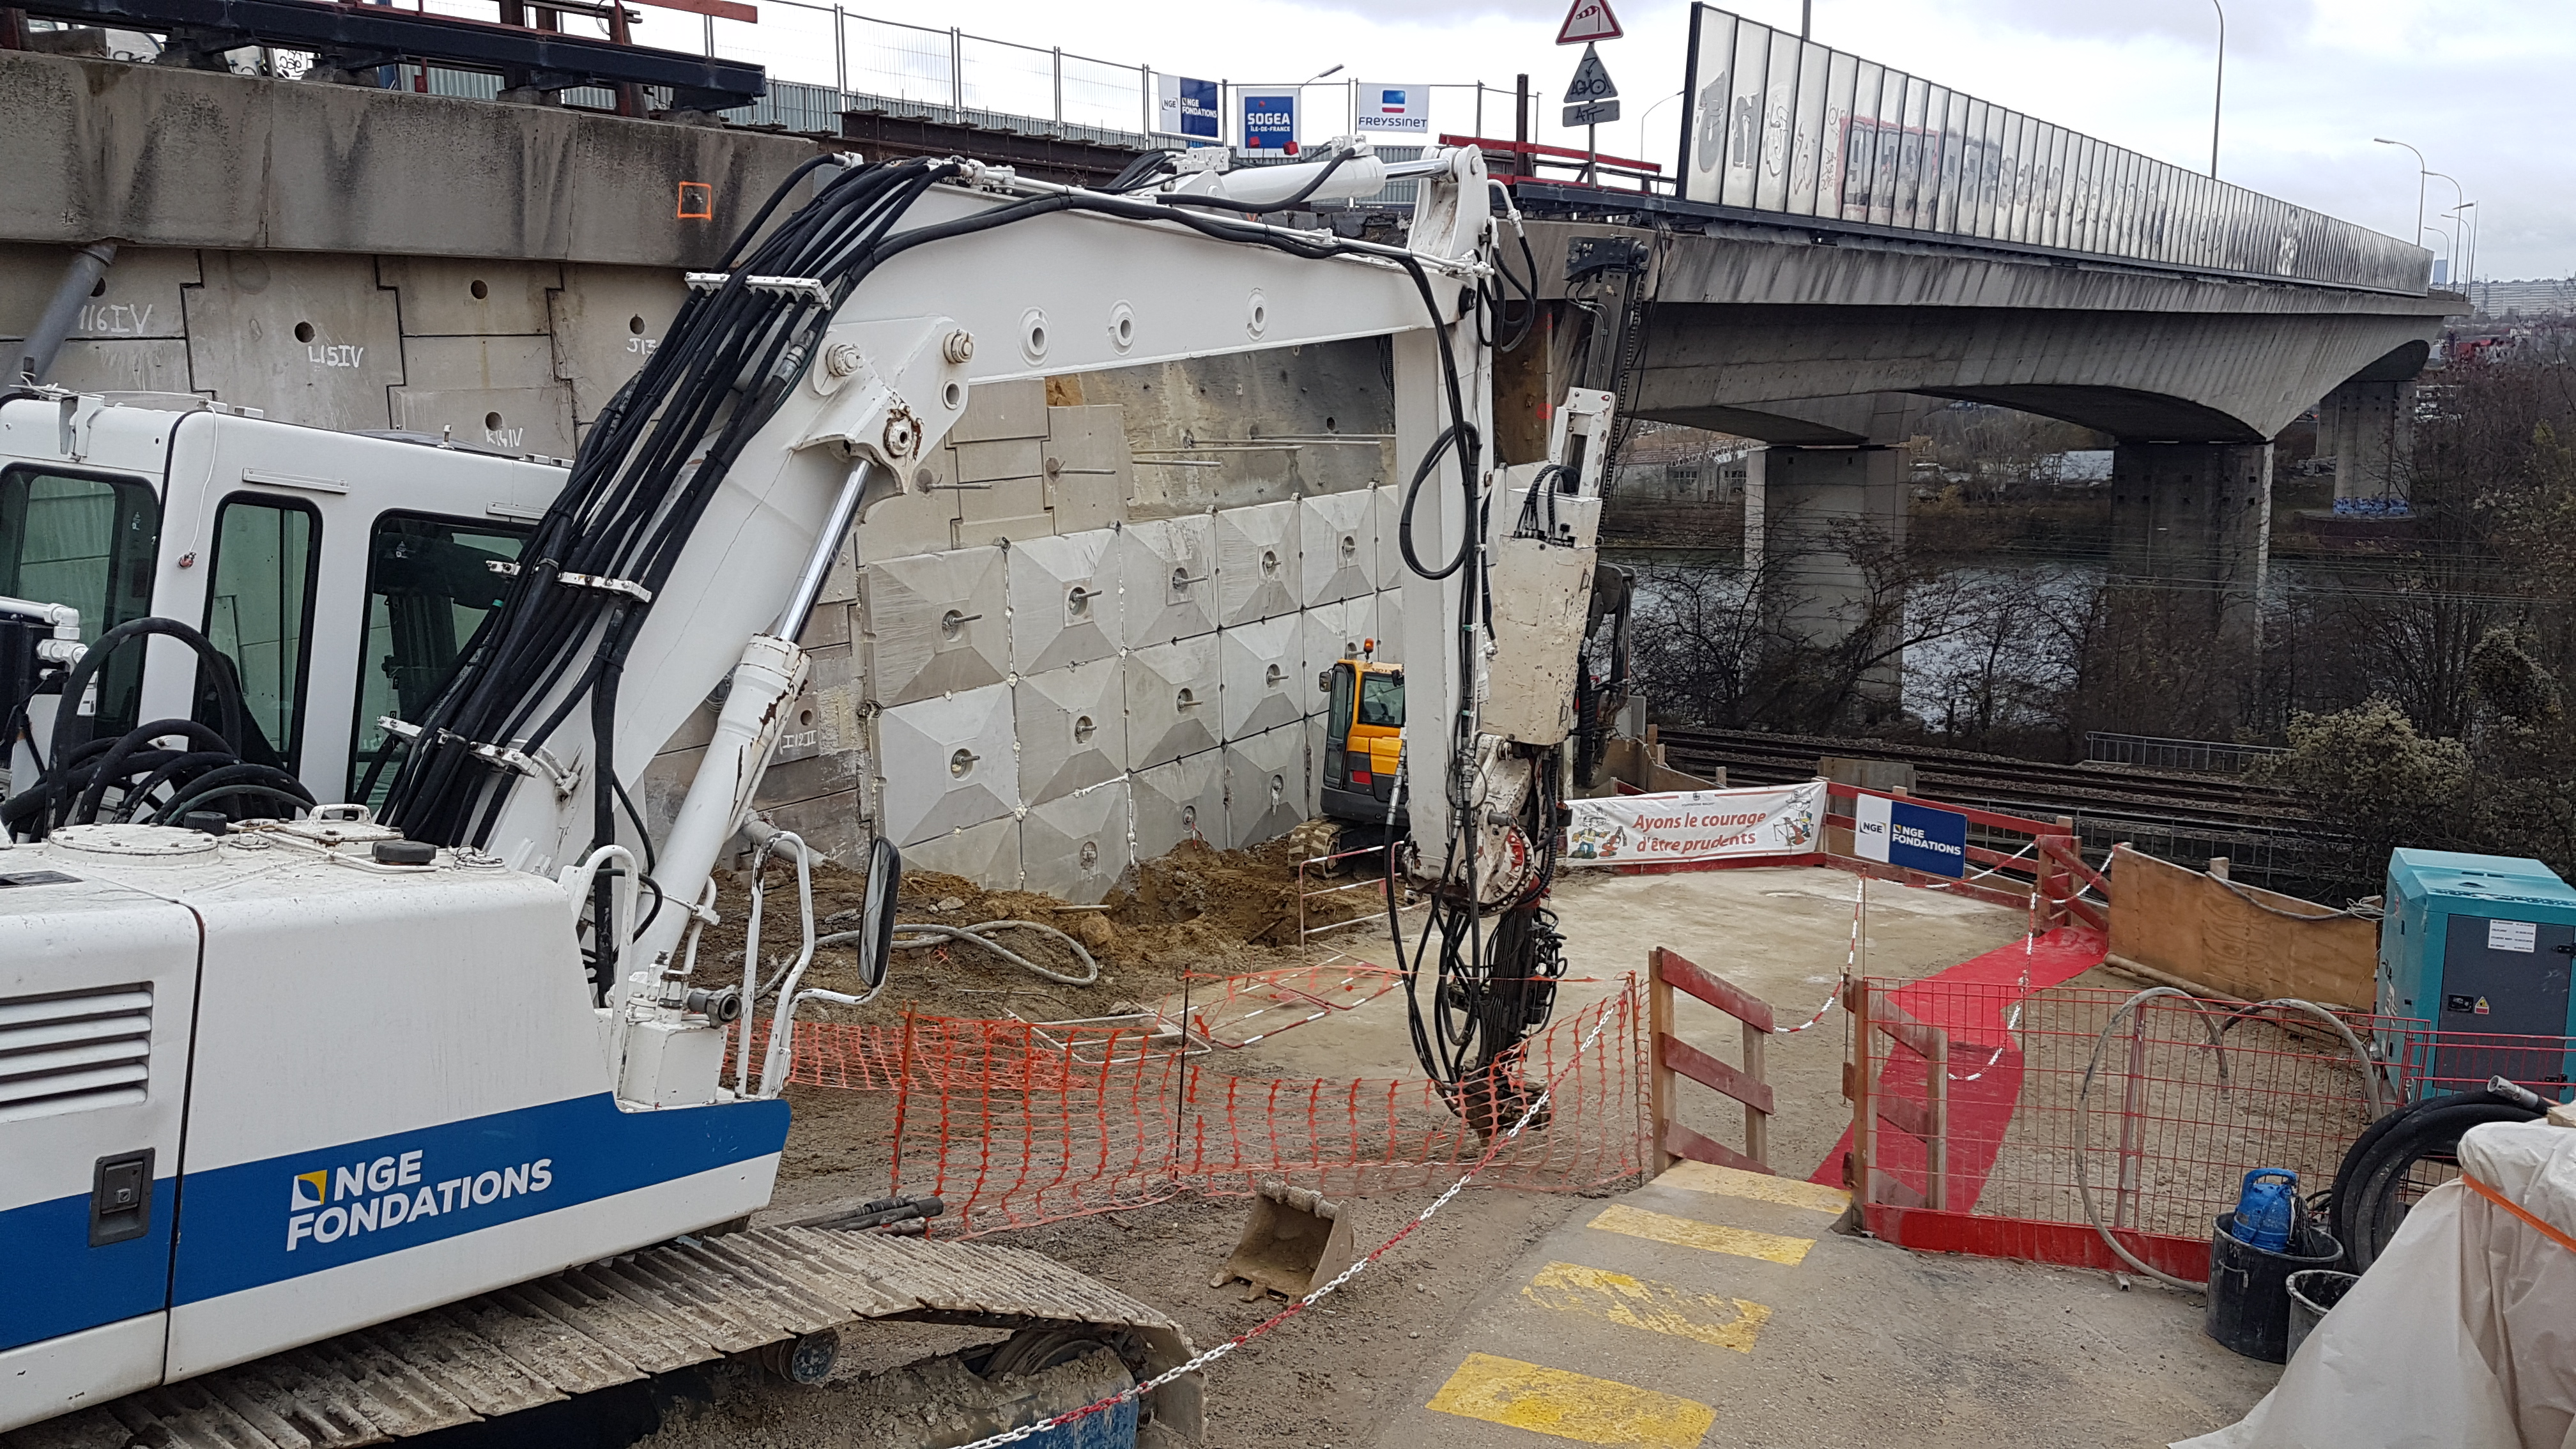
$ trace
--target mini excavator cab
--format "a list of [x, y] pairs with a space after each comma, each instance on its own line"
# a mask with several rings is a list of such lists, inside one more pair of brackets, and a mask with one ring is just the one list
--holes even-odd
[[1318, 681], [1329, 697], [1320, 804], [1326, 818], [1383, 831], [1393, 806], [1397, 832], [1405, 830], [1405, 813], [1398, 797], [1401, 732], [1405, 719], [1404, 675], [1400, 666], [1374, 660], [1375, 639], [1363, 640], [1359, 653], [1338, 659]]

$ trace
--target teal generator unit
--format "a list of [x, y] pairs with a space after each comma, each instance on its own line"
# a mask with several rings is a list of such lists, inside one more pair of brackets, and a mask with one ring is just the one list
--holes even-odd
[[2576, 968], [2576, 891], [2539, 860], [2399, 848], [2391, 852], [2376, 974], [2379, 1013], [2428, 1021], [2437, 1032], [2420, 1093], [2473, 1090], [2499, 1074], [2558, 1101], [2568, 1098], [2571, 1066], [2571, 968]]

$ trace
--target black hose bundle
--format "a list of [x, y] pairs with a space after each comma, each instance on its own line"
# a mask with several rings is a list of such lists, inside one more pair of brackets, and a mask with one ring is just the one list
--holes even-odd
[[2333, 1236], [2344, 1245], [2352, 1273], [2364, 1272], [2394, 1237], [2415, 1197], [2430, 1184], [2414, 1181], [2413, 1173], [2418, 1164], [2456, 1165], [2459, 1141], [2470, 1128], [2494, 1122], [2528, 1122], [2543, 1115], [2536, 1096], [2510, 1083], [2492, 1083], [2485, 1089], [2430, 1097], [2381, 1116], [2348, 1149], [2336, 1173], [2327, 1210]]
[[[0, 832], [36, 840], [65, 825], [140, 820], [152, 823], [178, 823], [198, 810], [214, 810], [230, 819], [270, 818], [311, 808], [315, 798], [293, 774], [272, 764], [246, 759], [253, 729], [245, 713], [240, 680], [232, 661], [196, 630], [175, 620], [146, 616], [111, 629], [67, 672], [39, 779], [0, 805]], [[198, 655], [200, 683], [214, 705], [215, 724], [176, 718], [150, 721], [109, 739], [91, 739], [96, 715], [81, 712], [80, 703], [116, 651], [155, 636], [174, 638]], [[161, 746], [155, 742], [175, 735], [188, 743], [180, 749]]]
[[[599, 780], [611, 780], [615, 695], [627, 650], [648, 606], [631, 593], [566, 582], [566, 575], [631, 583], [650, 593], [662, 588], [729, 467], [802, 376], [810, 347], [889, 230], [920, 194], [955, 167], [921, 160], [845, 172], [745, 257], [746, 246], [802, 178], [834, 161], [819, 156], [799, 167], [761, 209], [722, 262], [735, 273], [720, 290], [691, 293], [659, 349], [610, 404], [584, 440], [571, 475], [523, 551], [524, 565], [488, 629], [423, 716], [387, 799], [385, 815], [413, 837], [451, 845], [483, 844], [505, 801], [516, 771], [475, 748], [504, 745], [534, 755], [578, 706], [591, 706]], [[834, 286], [832, 300], [749, 288], [752, 274], [822, 278]], [[594, 791], [595, 843], [614, 840], [614, 790]], [[555, 686], [569, 676], [576, 686], [558, 695]]]
[[[1514, 275], [1505, 257], [1497, 250], [1494, 280], [1478, 282], [1479, 340], [1499, 353], [1517, 352], [1533, 331], [1542, 307], [1537, 294], [1537, 270], [1533, 251], [1522, 228], [1514, 221], [1513, 228], [1523, 260], [1523, 274]], [[1508, 190], [1500, 181], [1489, 181], [1489, 209], [1498, 219], [1516, 217]], [[1517, 314], [1512, 311], [1512, 293], [1520, 297]]]

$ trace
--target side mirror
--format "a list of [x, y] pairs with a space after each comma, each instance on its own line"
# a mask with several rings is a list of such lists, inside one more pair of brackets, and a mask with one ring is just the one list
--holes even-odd
[[1332, 670], [1328, 669], [1318, 673], [1318, 690], [1329, 693], [1332, 685]]
[[881, 836], [871, 843], [862, 914], [859, 965], [863, 982], [871, 993], [885, 980], [890, 964], [901, 872], [900, 852], [891, 841]]

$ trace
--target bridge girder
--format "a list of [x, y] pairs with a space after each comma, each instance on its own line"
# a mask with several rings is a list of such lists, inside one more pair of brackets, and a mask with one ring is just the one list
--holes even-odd
[[[1640, 366], [1623, 399], [1633, 414], [1790, 443], [1858, 442], [1817, 432], [1819, 400], [1896, 392], [1982, 401], [2073, 421], [2132, 441], [2265, 442], [2345, 380], [2412, 377], [2459, 298], [2403, 295], [2000, 253], [1975, 247], [1843, 238], [1831, 244], [1798, 227], [1729, 226], [1702, 233], [1657, 234], [1654, 306]], [[1561, 278], [1564, 250], [1571, 237], [1645, 231], [1585, 223], [1531, 223], [1541, 281]]]

